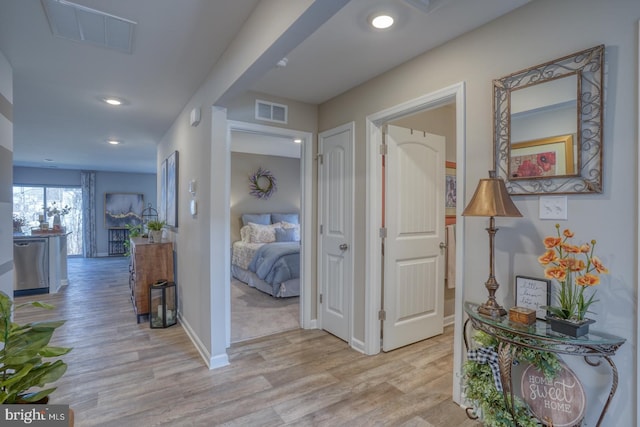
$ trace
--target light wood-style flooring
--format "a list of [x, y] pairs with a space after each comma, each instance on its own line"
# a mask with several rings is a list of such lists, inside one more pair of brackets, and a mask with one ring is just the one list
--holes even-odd
[[72, 352], [64, 357], [69, 367], [67, 372], [57, 383], [58, 388], [51, 397], [50, 403], [69, 404], [75, 411], [76, 426], [266, 426], [458, 426], [476, 426], [480, 424], [466, 418], [465, 412], [452, 402], [452, 329], [448, 327], [444, 335], [391, 352], [372, 356], [365, 356], [349, 348], [346, 343], [320, 330], [296, 330], [234, 344], [228, 350], [231, 365], [209, 371], [180, 325], [164, 329], [150, 329], [148, 323], [137, 324], [129, 298], [127, 260], [122, 258], [101, 258], [97, 259], [69, 259], [70, 285], [57, 294], [17, 298], [17, 302], [39, 300], [56, 304], [56, 310], [45, 311], [28, 307], [18, 311], [15, 317], [18, 322], [52, 319], [67, 319], [66, 324], [55, 333], [54, 344], [73, 347]]

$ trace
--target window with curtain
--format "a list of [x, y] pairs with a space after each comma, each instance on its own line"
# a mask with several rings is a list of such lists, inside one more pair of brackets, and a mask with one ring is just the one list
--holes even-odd
[[70, 234], [67, 239], [68, 256], [82, 255], [83, 251], [82, 242], [82, 192], [80, 187], [31, 186], [13, 186], [13, 216], [24, 220], [24, 231], [39, 227], [41, 218], [52, 226], [53, 217], [47, 217], [47, 208], [55, 203], [58, 208], [62, 208], [67, 205], [71, 208], [69, 213], [61, 218], [62, 225]]

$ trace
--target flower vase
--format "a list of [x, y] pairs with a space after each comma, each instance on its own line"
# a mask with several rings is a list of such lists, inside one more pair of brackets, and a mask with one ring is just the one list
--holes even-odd
[[61, 219], [59, 214], [55, 214], [53, 218], [53, 228], [60, 228], [61, 226]]
[[591, 319], [584, 319], [581, 321], [576, 321], [567, 319], [563, 319], [549, 314], [546, 318], [550, 326], [552, 331], [556, 332], [576, 338], [588, 334], [590, 324], [595, 323], [595, 320]]

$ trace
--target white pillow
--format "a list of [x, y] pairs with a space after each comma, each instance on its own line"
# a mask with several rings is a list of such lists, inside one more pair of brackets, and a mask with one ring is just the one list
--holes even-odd
[[249, 225], [245, 225], [247, 226], [243, 226], [240, 230], [240, 233], [241, 241], [245, 243], [250, 243], [250, 238], [251, 228]]
[[250, 222], [248, 224], [250, 228], [249, 239], [249, 243], [271, 243], [276, 241], [275, 229], [281, 227], [281, 223], [266, 225], [257, 224]]
[[299, 224], [295, 224], [284, 221], [283, 220], [280, 224], [281, 227], [285, 229], [294, 229], [294, 236], [295, 241], [299, 241], [301, 240], [300, 235], [300, 226]]

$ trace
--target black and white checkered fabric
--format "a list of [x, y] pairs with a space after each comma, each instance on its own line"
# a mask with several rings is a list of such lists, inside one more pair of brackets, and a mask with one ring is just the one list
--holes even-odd
[[503, 390], [501, 382], [499, 365], [498, 360], [498, 354], [493, 347], [483, 347], [476, 350], [469, 350], [467, 354], [468, 360], [474, 361], [478, 363], [484, 364], [488, 364], [492, 372], [494, 379], [494, 383], [497, 391], [502, 392]]

